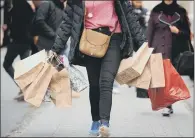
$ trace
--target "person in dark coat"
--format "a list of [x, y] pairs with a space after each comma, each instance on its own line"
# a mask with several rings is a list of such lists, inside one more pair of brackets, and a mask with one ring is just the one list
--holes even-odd
[[[19, 54], [20, 56], [20, 58], [23, 59], [29, 56], [30, 52], [30, 46], [32, 39], [29, 33], [31, 21], [33, 16], [33, 12], [30, 6], [26, 0], [13, 0], [13, 7], [10, 12], [11, 22], [9, 26], [11, 34], [10, 35], [13, 41], [12, 43], [7, 46], [7, 52], [5, 56], [5, 60], [4, 61], [3, 66], [12, 79], [14, 78], [14, 69], [12, 66], [14, 60]], [[22, 94], [20, 91], [19, 95], [20, 93], [19, 97], [15, 98], [17, 99], [22, 96], [20, 95]]]
[[142, 29], [146, 35], [146, 30], [147, 26], [145, 25], [147, 25], [146, 20], [146, 18], [148, 10], [147, 9], [143, 7], [143, 1], [139, 0], [131, 0], [132, 5], [134, 9], [134, 11], [137, 16], [139, 22], [142, 28]]
[[9, 45], [11, 41], [10, 32], [10, 27], [9, 29], [11, 21], [10, 14], [10, 13], [12, 6], [12, 0], [4, 0], [4, 4], [2, 8], [1, 6], [1, 11], [3, 7], [4, 13], [4, 20], [2, 28], [3, 28], [4, 34], [3, 43], [1, 44], [1, 48], [8, 45], [8, 43]]
[[[37, 13], [38, 7], [45, 1], [39, 0], [32, 0], [32, 3], [30, 4], [32, 9], [33, 9], [34, 13], [34, 18], [36, 15], [36, 11]], [[31, 55], [32, 55], [38, 52], [39, 51], [37, 47], [34, 42], [34, 40], [31, 45], [31, 52], [32, 50]], [[32, 36], [34, 36], [33, 32], [36, 32], [36, 30], [33, 30], [36, 28], [31, 28], [31, 31]], [[33, 26], [33, 21], [34, 21], [33, 19], [31, 27]]]
[[65, 15], [63, 9], [64, 11], [64, 4], [65, 0], [53, 0], [49, 1], [41, 3], [37, 9], [35, 17], [33, 23], [36, 29], [36, 31], [34, 35], [36, 35], [38, 36], [38, 40], [36, 44], [38, 48], [39, 51], [44, 49], [46, 50], [50, 50], [53, 45], [55, 40], [56, 34], [57, 29], [62, 21]]
[[[137, 19], [139, 22], [141, 26], [143, 31], [144, 31], [144, 34], [146, 34], [146, 28], [147, 30], [146, 21], [146, 16], [148, 11], [147, 9], [143, 7], [143, 2], [140, 0], [131, 0], [130, 2], [132, 5], [134, 9], [134, 13], [137, 15]], [[138, 88], [136, 88], [137, 97], [140, 98], [149, 98], [148, 93], [148, 91], [144, 89]]]
[[[34, 4], [34, 1], [29, 1], [29, 3], [32, 9], [34, 14], [33, 17], [35, 16], [36, 11], [38, 7], [38, 4], [40, 4], [35, 2]], [[38, 52], [38, 48], [37, 47], [34, 43], [34, 41], [32, 41], [31, 46], [31, 55], [32, 55]], [[31, 34], [33, 38], [32, 29], [33, 31], [32, 25], [33, 27], [33, 21], [34, 17], [32, 20], [31, 29]], [[37, 2], [39, 2], [38, 0]], [[36, 5], [35, 6], [35, 4], [36, 4]]]
[[[109, 137], [109, 132], [110, 116], [112, 104], [112, 97], [113, 83], [119, 67], [120, 63], [122, 59], [127, 58], [132, 55], [134, 47], [139, 48], [146, 40], [145, 36], [133, 10], [133, 7], [130, 5], [128, 0], [104, 1], [96, 1], [68, 0], [67, 3], [65, 13], [66, 15], [63, 21], [58, 30], [56, 39], [52, 49], [53, 52], [59, 55], [66, 47], [66, 44], [70, 36], [71, 38], [70, 50], [68, 58], [69, 58], [70, 64], [85, 66], [87, 71], [90, 86], [89, 90], [89, 94], [91, 109], [92, 123], [90, 131], [90, 135], [99, 135], [102, 137]], [[109, 47], [104, 57], [100, 58], [97, 58], [85, 55], [79, 51], [79, 44], [82, 34], [84, 27], [92, 29], [101, 33], [109, 35], [109, 34], [114, 33], [111, 37]], [[84, 25], [84, 17], [87, 24]]]
[[[154, 48], [154, 53], [162, 53], [163, 59], [170, 59], [173, 63], [175, 59], [180, 53], [181, 53], [189, 50], [190, 32], [189, 22], [188, 19], [186, 10], [184, 8], [177, 4], [177, 0], [163, 0], [160, 4], [154, 7], [151, 13], [148, 25], [147, 37], [149, 46]], [[173, 113], [172, 105], [171, 105], [166, 108], [165, 108], [163, 112], [163, 116], [168, 116]], [[167, 23], [173, 24], [171, 26], [167, 25]], [[159, 16], [161, 16], [161, 21], [159, 20]]]

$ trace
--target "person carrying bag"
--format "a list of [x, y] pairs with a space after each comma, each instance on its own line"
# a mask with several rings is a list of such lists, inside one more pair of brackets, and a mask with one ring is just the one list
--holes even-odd
[[22, 91], [24, 95], [24, 100], [29, 103], [39, 108], [47, 91], [47, 90], [49, 86], [49, 91], [51, 95], [51, 98], [54, 103], [57, 107], [70, 107], [72, 104], [72, 99], [70, 83], [69, 75], [68, 71], [60, 60], [57, 56], [45, 51], [46, 50], [43, 50], [23, 60], [16, 62], [15, 66], [15, 70], [14, 77], [15, 81], [18, 85]]
[[[173, 64], [176, 58], [182, 53], [189, 50], [188, 42], [190, 38], [190, 29], [186, 10], [184, 8], [177, 4], [177, 0], [173, 0], [165, 1], [167, 0], [162, 0], [162, 2], [153, 8], [150, 17], [148, 24], [148, 32], [147, 30], [148, 43], [150, 47], [154, 48], [153, 54], [154, 53], [162, 53], [163, 59], [170, 59], [171, 63]], [[162, 113], [163, 116], [169, 116], [173, 113], [173, 109], [171, 104], [169, 104], [166, 109], [165, 107]]]
[[128, 0], [106, 1], [84, 1], [68, 0], [65, 11], [66, 15], [60, 26], [52, 51], [59, 55], [64, 48], [70, 36], [71, 36], [70, 52], [68, 58], [71, 64], [85, 66], [87, 70], [89, 83], [89, 94], [91, 109], [92, 123], [90, 131], [89, 131], [91, 135], [98, 135], [101, 137], [109, 137], [109, 132], [110, 118], [112, 103], [112, 97], [113, 83], [119, 67], [121, 59], [127, 58], [131, 56], [135, 47], [139, 48], [146, 40], [146, 39], [139, 23], [134, 15], [133, 10]]

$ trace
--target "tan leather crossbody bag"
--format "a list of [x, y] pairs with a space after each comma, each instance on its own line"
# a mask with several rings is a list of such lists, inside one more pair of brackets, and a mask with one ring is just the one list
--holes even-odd
[[[100, 32], [95, 31], [90, 29], [86, 29], [85, 26], [85, 16], [84, 18], [84, 29], [81, 37], [80, 44], [79, 48], [80, 52], [86, 55], [93, 57], [100, 58], [104, 57], [104, 56], [106, 53], [109, 46], [110, 41], [111, 37], [115, 31], [116, 29], [116, 27], [118, 23], [118, 20], [115, 26], [115, 28], [111, 35], [107, 35]], [[87, 14], [83, 15], [86, 16], [86, 15]]]

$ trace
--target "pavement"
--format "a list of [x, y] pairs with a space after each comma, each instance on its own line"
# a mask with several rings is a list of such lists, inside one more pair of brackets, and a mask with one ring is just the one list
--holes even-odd
[[[17, 96], [19, 89], [15, 84], [12, 79], [8, 76], [4, 69], [2, 65], [4, 60], [4, 57], [6, 52], [6, 48], [2, 48], [0, 52], [1, 52], [0, 56], [1, 56], [0, 60], [1, 60], [1, 101], [1, 136], [9, 136], [9, 134], [16, 131], [21, 125], [22, 124], [24, 128], [34, 117], [34, 116], [39, 115], [39, 114], [42, 110], [43, 107], [44, 109], [47, 105], [42, 104], [44, 105], [41, 108], [37, 109], [33, 107], [26, 103], [22, 102], [18, 102], [14, 100], [13, 100], [15, 96]], [[26, 121], [25, 125], [21, 123], [25, 121]], [[19, 60], [19, 58], [16, 58], [16, 60]]]
[[[2, 67], [1, 72], [2, 83], [1, 90], [1, 136], [16, 137], [91, 137], [87, 134], [91, 124], [91, 122], [88, 90], [81, 92], [81, 97], [77, 99], [73, 99], [73, 104], [71, 108], [67, 108], [61, 109], [56, 108], [53, 103], [45, 103], [39, 108], [32, 108], [29, 104], [25, 103], [19, 103], [13, 100], [19, 90], [12, 81]], [[113, 94], [113, 106], [111, 116], [111, 124], [110, 129], [112, 137], [144, 137], [193, 137], [193, 107], [192, 98], [188, 100], [178, 102], [173, 106], [174, 110], [174, 114], [170, 117], [162, 117], [161, 111], [152, 111], [151, 104], [149, 99], [142, 99], [136, 98], [135, 88], [128, 88], [120, 87], [120, 94]], [[193, 83], [187, 77], [183, 77], [192, 94], [193, 90]], [[5, 52], [5, 49], [1, 49], [1, 61], [2, 63]], [[86, 77], [86, 72], [84, 68], [79, 68], [85, 75]]]

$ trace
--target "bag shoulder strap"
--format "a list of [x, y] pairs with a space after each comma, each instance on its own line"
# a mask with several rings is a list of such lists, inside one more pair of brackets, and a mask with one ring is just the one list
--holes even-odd
[[[87, 11], [85, 7], [84, 14], [84, 19], [83, 24], [84, 22], [84, 27], [85, 29], [86, 21], [86, 17]], [[114, 34], [116, 29], [119, 22], [119, 18], [115, 24], [115, 27], [113, 31], [112, 32], [111, 36]]]

